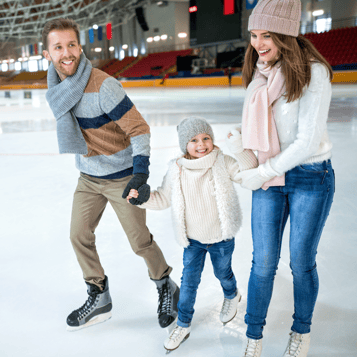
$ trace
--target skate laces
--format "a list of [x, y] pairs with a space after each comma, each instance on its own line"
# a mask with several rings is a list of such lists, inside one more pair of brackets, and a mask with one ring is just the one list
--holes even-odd
[[170, 337], [169, 338], [170, 340], [175, 341], [180, 338], [183, 333], [185, 329], [185, 328], [182, 327], [177, 325], [173, 330], [171, 333]]
[[228, 299], [224, 298], [223, 307], [222, 305], [221, 313], [224, 315], [228, 314], [229, 310], [230, 311], [232, 304], [231, 304], [233, 300], [234, 299]]
[[302, 341], [301, 336], [302, 335], [295, 332], [291, 332], [290, 335], [291, 335], [289, 340], [286, 352], [288, 355], [294, 356], [295, 352], [296, 353], [300, 346]]
[[256, 355], [257, 349], [260, 342], [259, 341], [261, 340], [249, 339], [248, 338], [247, 345], [245, 351], [244, 357], [255, 357]]
[[99, 295], [95, 292], [91, 293], [90, 293], [88, 298], [84, 304], [79, 308], [73, 311], [76, 312], [77, 312], [79, 316], [83, 316], [87, 314], [90, 310], [96, 299], [96, 297]]
[[164, 314], [170, 314], [171, 312], [171, 301], [169, 291], [168, 283], [164, 283], [166, 284], [163, 284], [162, 288], [158, 288], [159, 296], [159, 304], [157, 312], [159, 313], [159, 317], [160, 316]]

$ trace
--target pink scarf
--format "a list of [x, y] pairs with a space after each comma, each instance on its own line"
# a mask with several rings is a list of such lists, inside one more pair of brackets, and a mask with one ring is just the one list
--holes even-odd
[[[259, 164], [263, 164], [270, 158], [275, 156], [281, 152], [279, 140], [272, 107], [275, 101], [283, 95], [285, 91], [285, 79], [279, 65], [277, 65], [272, 68], [258, 61], [254, 78], [247, 88], [246, 98], [243, 109], [242, 128], [242, 132], [243, 148], [258, 151], [258, 160]], [[285, 175], [274, 178], [267, 182], [261, 187], [265, 190], [272, 186], [285, 186]]]

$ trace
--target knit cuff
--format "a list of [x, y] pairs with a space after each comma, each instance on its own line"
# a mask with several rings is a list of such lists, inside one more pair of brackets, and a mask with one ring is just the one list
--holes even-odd
[[257, 158], [251, 149], [244, 149], [244, 151], [238, 154], [235, 154], [235, 157], [239, 165], [240, 169], [240, 171], [242, 171], [258, 167], [258, 162]]
[[133, 173], [134, 175], [140, 173], [149, 175], [149, 168], [148, 168], [150, 164], [149, 157], [147, 156], [137, 155], [133, 157]]

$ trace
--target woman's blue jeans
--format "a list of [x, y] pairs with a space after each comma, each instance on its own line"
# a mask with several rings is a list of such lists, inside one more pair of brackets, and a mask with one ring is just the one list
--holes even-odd
[[224, 297], [228, 299], [233, 299], [237, 294], [237, 283], [231, 267], [232, 256], [236, 239], [232, 239], [211, 244], [203, 244], [195, 240], [189, 239], [189, 246], [184, 249], [183, 258], [183, 271], [181, 281], [180, 293], [178, 305], [178, 319], [177, 323], [179, 326], [186, 327], [190, 326], [194, 312], [194, 306], [198, 287], [201, 280], [201, 276], [204, 266], [206, 253], [209, 252], [215, 275], [219, 280], [223, 289]]
[[284, 228], [290, 214], [290, 266], [293, 277], [294, 299], [294, 310], [292, 330], [300, 334], [309, 333], [319, 285], [316, 262], [317, 247], [332, 204], [335, 188], [335, 179], [330, 160], [324, 162], [298, 166], [286, 173], [285, 178], [285, 186], [279, 187], [271, 187], [267, 190], [260, 189], [253, 192], [252, 209], [253, 260], [248, 289], [247, 313], [244, 320], [248, 326], [247, 331], [247, 337], [255, 339], [261, 339], [272, 294], [274, 279], [280, 258], [281, 246]]

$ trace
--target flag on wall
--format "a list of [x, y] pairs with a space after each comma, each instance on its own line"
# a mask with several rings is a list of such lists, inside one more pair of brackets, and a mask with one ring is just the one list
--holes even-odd
[[257, 4], [258, 0], [246, 0], [246, 9], [253, 9]]
[[30, 56], [34, 55], [33, 54], [34, 48], [33, 50], [33, 45], [32, 44], [28, 45], [30, 46]]
[[80, 43], [83, 47], [86, 43], [86, 34], [84, 30], [83, 30], [81, 31], [80, 32]]
[[106, 26], [106, 35], [108, 40], [112, 39], [112, 25], [111, 23], [107, 23]]
[[89, 32], [89, 41], [90, 43], [94, 43], [94, 31], [92, 27], [88, 32]]
[[34, 54], [37, 55], [38, 53], [38, 45], [36, 42], [34, 45]]
[[102, 26], [99, 26], [98, 29], [98, 40], [101, 41], [102, 41], [103, 36], [101, 35], [103, 35], [103, 31]]

